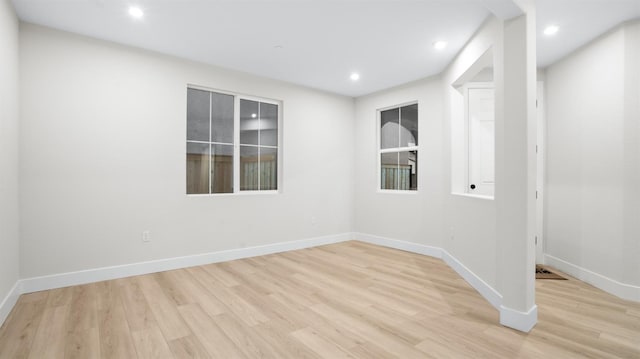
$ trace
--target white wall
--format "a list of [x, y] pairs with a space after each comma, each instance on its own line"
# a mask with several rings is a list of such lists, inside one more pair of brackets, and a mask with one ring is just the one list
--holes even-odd
[[640, 38], [637, 23], [610, 32], [546, 69], [547, 126], [547, 179], [545, 231], [546, 253], [574, 265], [626, 284], [640, 285], [640, 189], [640, 116], [639, 105], [640, 79], [638, 75], [640, 64]]
[[[355, 130], [355, 176], [356, 180], [355, 193], [355, 214], [354, 231], [357, 232], [438, 247], [442, 247], [443, 228], [442, 224], [444, 220], [442, 210], [445, 190], [443, 168], [444, 164], [443, 143], [443, 102], [440, 78], [432, 77], [356, 99]], [[418, 101], [419, 130], [418, 137], [418, 191], [405, 193], [384, 193], [379, 191], [377, 135], [377, 109]]]
[[[356, 145], [355, 164], [356, 174], [355, 201], [356, 211], [354, 227], [355, 232], [443, 248], [465, 267], [471, 271], [473, 285], [495, 304], [501, 305], [501, 323], [527, 332], [535, 323], [537, 316], [534, 303], [534, 266], [533, 227], [535, 211], [529, 210], [534, 202], [535, 174], [535, 118], [535, 53], [528, 44], [533, 44], [535, 13], [506, 23], [495, 18], [489, 19], [478, 31], [440, 77], [426, 79], [356, 99]], [[477, 65], [490, 48], [493, 54], [496, 88], [496, 174], [502, 197], [495, 200], [452, 193], [453, 172], [461, 170], [452, 160], [461, 149], [458, 142], [452, 142], [452, 132], [463, 120], [464, 110], [454, 105], [464, 105], [453, 85], [461, 78], [469, 74], [468, 68], [478, 66], [479, 71], [486, 67]], [[377, 127], [376, 110], [417, 100], [419, 104], [419, 192], [397, 193], [380, 192], [377, 165]], [[514, 62], [508, 68], [504, 63], [505, 59]], [[503, 228], [504, 235], [499, 237], [498, 226]], [[504, 271], [498, 274], [499, 264]], [[510, 97], [505, 96], [506, 90], [510, 91]]]
[[[623, 259], [622, 282], [640, 286], [640, 220], [640, 166], [640, 21], [627, 24], [625, 28], [625, 137], [625, 188], [624, 226], [625, 230], [623, 244]], [[640, 290], [636, 290], [636, 301], [640, 301]]]
[[[501, 39], [501, 22], [493, 17], [482, 26], [444, 72], [442, 86], [444, 93], [446, 123], [444, 139], [445, 175], [445, 214], [444, 227], [445, 233], [443, 247], [489, 285], [493, 288], [497, 289], [496, 264], [496, 206], [494, 200], [484, 199], [452, 193], [452, 178], [459, 178], [464, 170], [463, 153], [464, 143], [457, 140], [459, 136], [452, 136], [453, 132], [463, 130], [464, 113], [459, 94], [452, 85], [457, 80], [488, 50], [493, 46], [493, 59], [501, 57], [499, 46]], [[498, 74], [501, 70], [494, 61], [494, 79], [499, 80]], [[496, 82], [496, 92], [500, 88]]]
[[[251, 246], [350, 232], [353, 220], [353, 99], [231, 71], [27, 24], [21, 24], [21, 165], [21, 277], [27, 277]], [[283, 176], [280, 180], [282, 194], [203, 197], [185, 196], [185, 121], [187, 84], [194, 84], [283, 101]], [[141, 231], [151, 230], [152, 243], [141, 243]]]
[[[535, 46], [535, 12], [532, 2], [523, 2], [524, 15], [505, 21], [490, 17], [480, 28], [445, 71], [443, 75], [443, 87], [445, 100], [446, 142], [446, 180], [448, 193], [445, 198], [445, 224], [447, 232], [443, 247], [468, 268], [500, 297], [501, 324], [528, 332], [536, 322], [534, 263], [535, 259], [534, 237], [535, 233], [535, 141], [536, 137], [535, 110], [536, 85]], [[491, 54], [494, 69], [496, 158], [495, 169], [496, 187], [495, 200], [466, 194], [459, 184], [465, 170], [464, 103], [454, 86], [471, 74], [468, 69], [485, 67], [486, 54]]]
[[[19, 227], [18, 164], [18, 77], [19, 70], [18, 53], [18, 22], [10, 0], [0, 0], [0, 80], [0, 133], [0, 305], [19, 278]], [[0, 309], [0, 323], [4, 320]]]

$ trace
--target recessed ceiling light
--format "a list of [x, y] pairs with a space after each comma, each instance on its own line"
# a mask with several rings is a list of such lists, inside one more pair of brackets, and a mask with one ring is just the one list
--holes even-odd
[[544, 30], [544, 34], [548, 36], [554, 35], [558, 32], [559, 28], [558, 26], [554, 25], [549, 25], [551, 26], [547, 26]]
[[445, 41], [437, 41], [433, 43], [433, 47], [437, 50], [441, 50], [445, 48], [447, 46], [447, 42]]
[[359, 80], [360, 76], [358, 73], [353, 73], [350, 75], [350, 79], [354, 81], [355, 81]]
[[257, 114], [253, 113], [251, 115], [252, 118], [256, 118], [257, 116]]
[[131, 6], [128, 11], [129, 15], [137, 19], [139, 19], [143, 17], [144, 15], [144, 13], [140, 7], [135, 6]]

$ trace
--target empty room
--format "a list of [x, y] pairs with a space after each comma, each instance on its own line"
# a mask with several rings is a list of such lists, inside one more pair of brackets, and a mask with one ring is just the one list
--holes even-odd
[[0, 358], [640, 358], [640, 0], [0, 0]]

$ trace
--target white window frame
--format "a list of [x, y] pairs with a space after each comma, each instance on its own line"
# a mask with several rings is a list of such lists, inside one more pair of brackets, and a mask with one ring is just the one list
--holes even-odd
[[[410, 105], [418, 105], [418, 131], [419, 137], [421, 132], [420, 125], [420, 107], [418, 99], [407, 102], [381, 108], [376, 110], [376, 124], [377, 128], [376, 132], [377, 164], [377, 193], [400, 194], [417, 194], [420, 189], [419, 183], [416, 183], [416, 190], [386, 189], [382, 189], [381, 166], [381, 154], [387, 153], [414, 151], [419, 152], [420, 140], [416, 146], [383, 149], [381, 147], [381, 113], [384, 111], [399, 108], [401, 117], [401, 108]], [[401, 129], [399, 125], [399, 135]], [[418, 166], [418, 171], [420, 171], [420, 166]], [[421, 177], [418, 173], [418, 179]], [[419, 155], [418, 155], [418, 162], [420, 157]]]
[[[282, 192], [283, 180], [282, 174], [283, 163], [282, 135], [283, 101], [267, 98], [233, 92], [206, 87], [199, 85], [187, 84], [186, 89], [191, 89], [211, 92], [233, 96], [234, 98], [234, 144], [227, 143], [185, 140], [185, 143], [201, 143], [212, 144], [233, 145], [233, 192], [227, 193], [217, 193], [185, 194], [190, 197], [253, 195], [278, 194]], [[272, 104], [278, 106], [278, 116], [277, 121], [278, 127], [277, 134], [278, 138], [277, 142], [277, 146], [268, 146], [260, 145], [260, 136], [258, 136], [258, 145], [243, 145], [241, 146], [275, 148], [277, 151], [277, 190], [240, 190], [240, 100], [246, 100]], [[210, 136], [212, 131], [211, 120], [211, 112], [211, 107], [209, 116], [210, 122]], [[209, 173], [209, 190], [211, 190], [211, 185], [212, 177]], [[211, 170], [212, 162], [211, 155], [209, 159]], [[187, 125], [187, 119], [185, 116], [185, 129]], [[187, 173], [185, 172], [184, 178], [187, 179]], [[185, 107], [186, 105], [186, 96], [185, 98]], [[257, 180], [260, 181], [260, 175]], [[186, 172], [186, 164], [184, 167]]]

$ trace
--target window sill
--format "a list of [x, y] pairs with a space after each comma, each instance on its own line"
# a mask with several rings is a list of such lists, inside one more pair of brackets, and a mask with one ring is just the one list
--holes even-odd
[[243, 191], [235, 193], [222, 193], [200, 194], [186, 194], [187, 197], [214, 197], [241, 196], [264, 195], [276, 195], [281, 192], [277, 190], [266, 190], [264, 191]]
[[418, 190], [383, 190], [379, 189], [378, 188], [377, 193], [382, 194], [390, 194], [409, 195], [416, 195], [418, 194]]
[[493, 201], [494, 200], [494, 196], [484, 195], [474, 194], [466, 193], [462, 193], [452, 192], [451, 195], [456, 196], [472, 198], [484, 200], [489, 200]]

